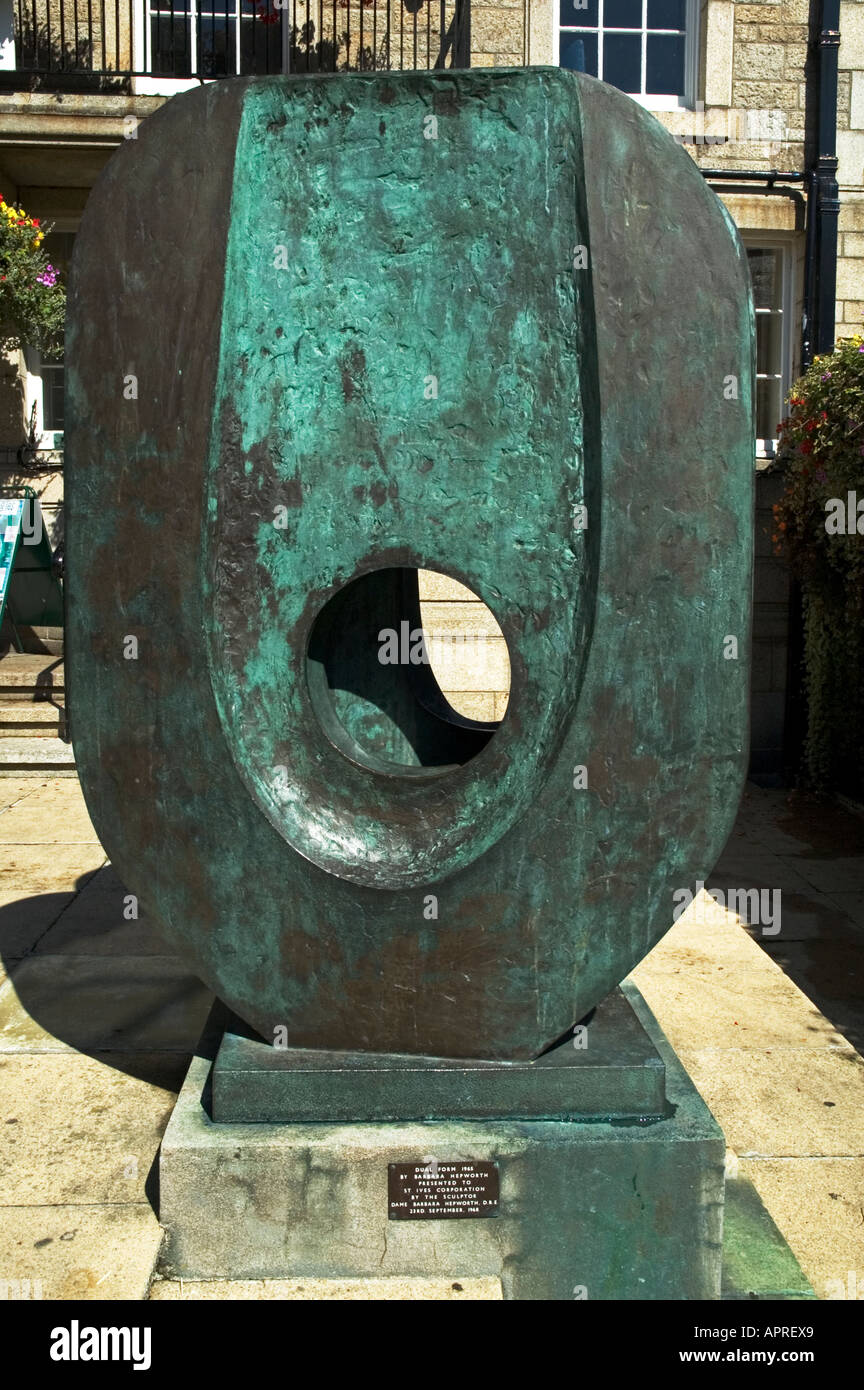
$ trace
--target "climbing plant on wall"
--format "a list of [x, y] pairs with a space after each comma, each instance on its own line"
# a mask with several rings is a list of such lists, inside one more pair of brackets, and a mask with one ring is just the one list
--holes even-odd
[[774, 543], [776, 552], [785, 555], [802, 588], [804, 625], [803, 661], [807, 716], [801, 782], [811, 790], [826, 796], [843, 790], [858, 795], [864, 788], [864, 336], [839, 341], [832, 355], [817, 357], [789, 396], [790, 414], [781, 426], [778, 462], [784, 473], [784, 492], [774, 508]]

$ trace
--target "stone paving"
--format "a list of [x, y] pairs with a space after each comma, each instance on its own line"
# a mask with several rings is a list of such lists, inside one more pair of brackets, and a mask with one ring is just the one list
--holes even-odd
[[[130, 919], [131, 904], [95, 836], [77, 780], [40, 775], [3, 778], [0, 791], [0, 1295], [95, 1299], [308, 1299], [312, 1298], [499, 1299], [497, 1280], [386, 1281], [386, 1286], [303, 1280], [183, 1285], [159, 1280], [156, 1163], [159, 1143], [211, 996], [162, 942], [144, 917]], [[781, 932], [767, 936], [759, 922], [744, 922], [702, 894], [633, 975], [727, 1135], [729, 1172], [751, 1179], [821, 1298], [864, 1286], [864, 1063], [853, 1045], [864, 1037], [864, 820], [846, 811], [812, 813], [787, 802], [786, 794], [750, 788], [710, 889], [782, 889]]]

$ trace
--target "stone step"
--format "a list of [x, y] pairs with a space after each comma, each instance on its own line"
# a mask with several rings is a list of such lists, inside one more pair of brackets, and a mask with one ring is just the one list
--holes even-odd
[[0, 740], [8, 737], [19, 738], [28, 738], [61, 737], [65, 721], [65, 712], [62, 706], [46, 700], [36, 702], [20, 701], [11, 702], [0, 701]]
[[46, 699], [61, 700], [65, 692], [64, 666], [62, 658], [44, 654], [19, 653], [11, 652], [0, 658], [0, 700], [4, 703], [15, 701], [39, 702]]
[[58, 737], [19, 737], [3, 736], [0, 740], [0, 776], [20, 775], [20, 773], [49, 771], [57, 775], [75, 775], [74, 751], [71, 744], [65, 742]]

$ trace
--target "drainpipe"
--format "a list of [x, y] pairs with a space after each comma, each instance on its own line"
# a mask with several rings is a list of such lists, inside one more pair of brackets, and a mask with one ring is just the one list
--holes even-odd
[[818, 98], [818, 140], [817, 157], [813, 174], [813, 184], [816, 200], [816, 290], [814, 343], [817, 354], [829, 353], [833, 349], [835, 336], [836, 282], [839, 200], [836, 143], [840, 0], [821, 0], [820, 12]]

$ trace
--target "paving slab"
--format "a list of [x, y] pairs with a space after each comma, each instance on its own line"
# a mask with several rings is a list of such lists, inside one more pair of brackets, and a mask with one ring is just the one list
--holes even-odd
[[75, 897], [70, 899], [48, 932], [41, 937], [34, 948], [37, 954], [115, 956], [172, 955], [172, 950], [154, 928], [145, 911], [119, 881], [110, 866], [105, 870], [100, 870]]
[[806, 871], [809, 862], [786, 855], [764, 853], [759, 861], [739, 858], [720, 860], [706, 881], [707, 887], [727, 891], [731, 888], [743, 890], [780, 890], [783, 898], [792, 894], [809, 894], [815, 885]]
[[740, 1173], [752, 1181], [784, 1237], [794, 1246], [795, 1253], [818, 1298], [836, 1300], [864, 1294], [864, 1156], [846, 1158], [812, 1158], [741, 1160]]
[[718, 859], [717, 867], [740, 863], [750, 866], [758, 867], [760, 863], [771, 862], [778, 857], [753, 840], [752, 834], [740, 829], [737, 820], [736, 825]]
[[44, 776], [36, 776], [30, 774], [25, 776], [3, 778], [0, 782], [0, 815], [24, 798], [32, 794], [39, 788], [49, 785], [48, 777]]
[[794, 861], [794, 867], [809, 884], [826, 893], [848, 893], [864, 891], [864, 859], [857, 857], [842, 857], [838, 856], [824, 860], [799, 858]]
[[6, 1207], [0, 1222], [0, 1272], [4, 1281], [30, 1281], [29, 1297], [34, 1297], [33, 1284], [37, 1284], [39, 1297], [45, 1300], [143, 1300], [146, 1296], [163, 1233], [148, 1203], [135, 1204], [35, 1206]]
[[700, 1047], [708, 1048], [823, 1047], [829, 1044], [844, 1045], [845, 1038], [783, 973], [780, 967], [766, 957], [725, 962], [707, 957], [701, 951], [679, 948], [677, 969], [670, 977], [663, 961], [644, 963], [633, 975], [638, 985], [651, 993], [652, 1007], [665, 1006], [667, 1035], [676, 1049]]
[[845, 1046], [846, 1039], [784, 973], [778, 964], [743, 930], [736, 917], [702, 893], [634, 972], [632, 977], [662, 1020], [662, 1025], [674, 1048], [808, 1047]]
[[64, 779], [69, 791], [64, 791], [61, 779], [56, 779], [52, 785], [38, 788], [6, 811], [0, 818], [0, 844], [13, 845], [98, 843], [98, 837], [87, 812], [77, 779]]
[[4, 848], [0, 861], [0, 891], [22, 890], [33, 895], [53, 890], [77, 891], [94, 871], [107, 862], [107, 857], [98, 842], [83, 844], [52, 844], [49, 851], [44, 844], [25, 845], [15, 844]]
[[864, 1060], [852, 1047], [834, 1049], [805, 1048], [681, 1050], [682, 1062], [726, 1135], [727, 1143], [742, 1159], [749, 1156], [824, 1156], [864, 1154]]
[[849, 892], [831, 893], [826, 895], [858, 928], [864, 928], [864, 891], [853, 891]]
[[149, 1299], [158, 1301], [241, 1300], [268, 1301], [352, 1300], [371, 1301], [403, 1300], [408, 1301], [500, 1301], [503, 1296], [499, 1279], [491, 1277], [457, 1277], [450, 1278], [391, 1278], [356, 1280], [301, 1279], [240, 1281], [230, 1280], [201, 1281], [155, 1280], [150, 1290]]
[[75, 898], [53, 926], [34, 946], [35, 955], [84, 955], [108, 957], [164, 956], [170, 953], [170, 946], [160, 937], [143, 911], [137, 920], [124, 920], [122, 907], [102, 894], [85, 897], [86, 892]]
[[152, 1080], [148, 1082], [123, 1070], [124, 1057], [105, 1053], [97, 1059], [75, 1053], [48, 1055], [0, 1054], [0, 1209], [5, 1206], [146, 1202], [145, 1186], [188, 1062], [184, 1054], [147, 1054], [146, 1061]]
[[777, 1300], [812, 1299], [816, 1296], [800, 1266], [750, 1181], [741, 1175], [727, 1178], [724, 1210], [722, 1300], [773, 1301]]
[[752, 938], [766, 950], [772, 951], [779, 943], [823, 939], [831, 941], [842, 939], [864, 943], [864, 933], [852, 914], [835, 897], [809, 887], [803, 892], [783, 892], [781, 902], [780, 931], [771, 937], [763, 933], [758, 923], [741, 923]]
[[864, 858], [864, 815], [842, 804], [832, 805], [813, 801], [798, 793], [791, 793], [784, 797], [775, 793], [763, 793], [765, 814], [759, 817], [762, 826], [772, 829], [774, 834], [787, 835], [795, 842], [798, 852], [806, 856], [827, 858], [856, 856]]
[[136, 1051], [177, 1051], [191, 1054], [203, 1027], [213, 996], [175, 957], [116, 958], [69, 956], [42, 956], [28, 958], [15, 967], [0, 991], [0, 1053], [58, 1052], [72, 1049], [87, 1052]]
[[26, 956], [75, 898], [74, 891], [38, 893], [28, 897], [25, 889], [0, 890], [0, 957], [4, 959]]
[[856, 939], [843, 938], [836, 934], [833, 939], [809, 940], [772, 943], [765, 948], [780, 968], [799, 983], [806, 994], [856, 1048], [864, 1050], [864, 935], [858, 933]]

